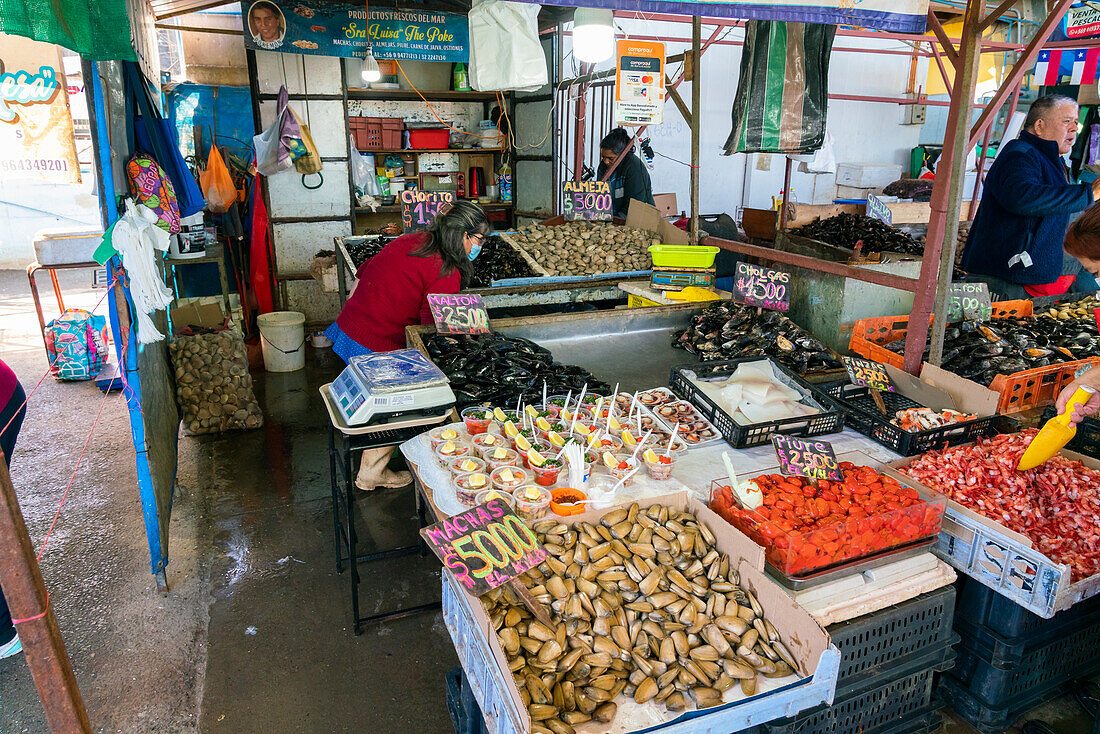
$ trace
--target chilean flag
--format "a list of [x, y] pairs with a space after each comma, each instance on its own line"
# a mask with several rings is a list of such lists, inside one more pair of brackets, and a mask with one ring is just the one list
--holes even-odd
[[1052, 86], [1057, 84], [1060, 76], [1059, 71], [1062, 53], [1062, 50], [1044, 50], [1039, 53], [1037, 62], [1033, 73], [1036, 79], [1041, 85], [1048, 86]]
[[1097, 67], [1100, 60], [1100, 48], [1090, 48], [1074, 50], [1073, 65], [1071, 83], [1077, 85], [1094, 83], [1097, 78]]

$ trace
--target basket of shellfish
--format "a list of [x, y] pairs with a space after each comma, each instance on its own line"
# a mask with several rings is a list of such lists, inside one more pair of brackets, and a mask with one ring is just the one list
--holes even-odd
[[535, 599], [550, 608], [550, 626], [535, 620], [513, 589], [503, 586], [486, 593], [477, 604], [447, 575], [444, 581], [443, 614], [491, 734], [656, 731], [734, 731], [832, 700], [841, 658], [822, 627], [765, 573], [763, 551], [708, 508], [684, 492], [563, 518], [547, 518], [531, 525], [548, 554], [545, 561], [519, 578]]

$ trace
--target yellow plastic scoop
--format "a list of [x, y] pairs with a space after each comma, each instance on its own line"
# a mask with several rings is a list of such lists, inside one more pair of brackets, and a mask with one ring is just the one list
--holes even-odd
[[695, 286], [689, 286], [679, 291], [668, 291], [663, 294], [670, 300], [679, 300], [691, 302], [701, 302], [715, 300], [719, 300], [720, 296], [712, 291], [707, 289]]
[[1076, 391], [1067, 404], [1064, 412], [1049, 420], [1033, 440], [1021, 458], [1016, 470], [1023, 471], [1032, 469], [1046, 462], [1059, 452], [1076, 434], [1076, 425], [1071, 422], [1071, 415], [1074, 409], [1087, 403], [1097, 391], [1092, 388], [1081, 386]]

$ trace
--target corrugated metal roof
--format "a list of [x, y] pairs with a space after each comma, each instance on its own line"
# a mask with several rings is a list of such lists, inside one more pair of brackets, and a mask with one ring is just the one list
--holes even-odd
[[149, 4], [156, 19], [161, 20], [229, 4], [222, 0], [149, 0]]

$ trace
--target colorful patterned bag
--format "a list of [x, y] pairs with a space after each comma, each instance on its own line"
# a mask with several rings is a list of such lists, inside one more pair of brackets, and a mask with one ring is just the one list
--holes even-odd
[[180, 212], [178, 202], [171, 182], [166, 173], [152, 156], [146, 153], [138, 153], [127, 164], [127, 173], [131, 193], [137, 201], [157, 213], [159, 219], [158, 226], [172, 235], [180, 232]]
[[106, 363], [108, 355], [106, 343], [106, 318], [82, 309], [67, 309], [60, 317], [50, 322], [45, 329], [47, 351], [52, 375], [59, 380], [85, 380], [94, 379]]

